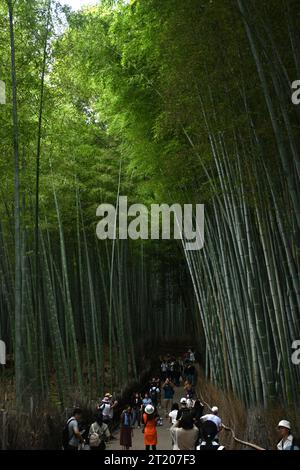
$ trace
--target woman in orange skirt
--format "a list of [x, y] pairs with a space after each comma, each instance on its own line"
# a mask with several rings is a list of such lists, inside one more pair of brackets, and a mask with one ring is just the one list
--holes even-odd
[[154, 452], [156, 450], [157, 442], [156, 418], [155, 408], [150, 404], [148, 404], [145, 408], [145, 412], [143, 416], [144, 430], [143, 428], [144, 435], [144, 439], [145, 449], [146, 451], [150, 450], [150, 446]]

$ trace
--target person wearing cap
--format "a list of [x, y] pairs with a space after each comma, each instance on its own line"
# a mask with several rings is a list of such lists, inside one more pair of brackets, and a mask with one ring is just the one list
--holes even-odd
[[293, 436], [291, 432], [291, 425], [289, 421], [285, 420], [281, 420], [278, 424], [277, 429], [280, 439], [278, 443], [277, 444], [277, 450], [300, 450], [300, 444]]
[[110, 432], [112, 431], [112, 423], [113, 419], [114, 409], [118, 404], [118, 402], [116, 401], [112, 402], [112, 396], [110, 393], [106, 393], [101, 403], [98, 407], [98, 411], [102, 413], [103, 418], [103, 422], [108, 425]]
[[187, 405], [187, 399], [184, 397], [182, 397], [180, 401], [180, 406], [181, 404], [179, 411], [178, 411], [176, 419], [177, 419], [177, 423], [181, 420], [183, 416], [188, 415], [190, 414], [190, 410]]
[[144, 425], [143, 429], [144, 437], [145, 450], [149, 452], [150, 446], [154, 452], [156, 450], [157, 442], [157, 438], [156, 419], [157, 415], [154, 406], [150, 404], [149, 404], [145, 407], [145, 411], [143, 415], [143, 421]]
[[209, 413], [205, 415], [200, 418], [201, 423], [203, 423], [206, 421], [211, 421], [215, 423], [217, 427], [219, 433], [220, 430], [221, 432], [222, 427], [222, 423], [221, 419], [218, 415], [218, 408], [217, 406], [213, 406], [211, 409], [212, 413]]

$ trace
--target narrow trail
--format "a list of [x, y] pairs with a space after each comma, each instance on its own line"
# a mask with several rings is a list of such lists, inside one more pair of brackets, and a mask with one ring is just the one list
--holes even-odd
[[[157, 427], [158, 437], [158, 441], [157, 450], [172, 450], [170, 434], [169, 430], [170, 426], [169, 420], [165, 416], [165, 411], [163, 407], [163, 400], [162, 403], [162, 407], [158, 409], [159, 413], [163, 419], [163, 425]], [[133, 432], [132, 447], [130, 450], [145, 450], [144, 441], [144, 436], [141, 429], [135, 428]], [[120, 445], [120, 429], [114, 433], [115, 440], [110, 441], [107, 447], [107, 450], [121, 450], [122, 448]], [[183, 387], [176, 387], [173, 401], [179, 403], [180, 399], [184, 396], [184, 392]]]

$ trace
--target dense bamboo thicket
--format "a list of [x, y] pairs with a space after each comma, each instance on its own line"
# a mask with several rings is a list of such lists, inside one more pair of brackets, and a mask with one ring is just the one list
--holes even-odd
[[[235, 392], [247, 405], [258, 403], [266, 405], [277, 397], [285, 404], [295, 404], [299, 398], [300, 370], [291, 360], [292, 342], [300, 337], [300, 288], [299, 284], [300, 224], [299, 107], [292, 102], [292, 81], [300, 79], [299, 16], [296, 0], [227, 0], [222, 2], [207, 0], [134, 0], [130, 2], [102, 0], [98, 5], [73, 14], [56, 0], [21, 0], [0, 3], [0, 79], [6, 83], [7, 103], [0, 106], [0, 335], [7, 343], [10, 360], [14, 362], [17, 396], [21, 404], [25, 396], [54, 397], [63, 404], [74, 390], [91, 396], [107, 386], [120, 387], [136, 377], [142, 367], [143, 344], [158, 345], [163, 339], [188, 334], [204, 353], [203, 359], [207, 376], [221, 389]], [[175, 241], [96, 240], [97, 206], [103, 202], [118, 205], [120, 195], [127, 195], [129, 203], [205, 203], [205, 243], [202, 251], [188, 251]]]
[[[284, 25], [280, 36], [275, 29], [275, 13], [255, 2], [238, 1], [238, 5], [257, 75], [253, 86], [259, 89], [255, 94], [262, 106], [261, 115], [257, 115], [249, 88], [243, 76], [237, 86], [235, 98], [244, 117], [243, 121], [228, 130], [223, 128], [213, 90], [209, 87], [201, 97], [201, 110], [210, 144], [213, 166], [206, 174], [211, 186], [217, 185], [220, 191], [208, 209], [206, 220], [206, 249], [201, 253], [185, 253], [191, 274], [195, 281], [199, 309], [209, 343], [207, 371], [214, 381], [226, 389], [232, 389], [249, 403], [261, 402], [265, 404], [279, 396], [286, 403], [292, 404], [298, 400], [299, 391], [300, 371], [291, 361], [291, 346], [295, 338], [299, 337], [299, 202], [299, 137], [296, 132], [299, 125], [299, 113], [292, 107], [290, 89], [292, 78], [297, 72], [297, 52], [294, 48], [295, 31], [291, 14], [292, 2], [284, 8]], [[265, 127], [270, 127], [269, 144], [263, 132], [261, 118]], [[216, 335], [219, 339], [219, 344], [212, 341]], [[210, 96], [213, 101], [208, 101], [205, 96]], [[280, 2], [276, 2], [276, 7], [281, 7]], [[216, 113], [211, 113], [211, 105]]]
[[[21, 401], [29, 406], [31, 396], [37, 404], [40, 399], [50, 399], [56, 403], [66, 404], [73, 397], [96, 397], [104, 392], [104, 386], [118, 391], [129, 383], [136, 380], [143, 367], [141, 360], [147, 352], [142, 344], [151, 349], [160, 341], [173, 337], [175, 329], [183, 334], [188, 331], [191, 319], [188, 313], [193, 305], [188, 298], [175, 291], [175, 287], [183, 283], [188, 285], [187, 272], [179, 276], [170, 263], [167, 279], [161, 275], [161, 260], [156, 258], [146, 259], [141, 248], [141, 253], [135, 253], [126, 241], [116, 243], [114, 251], [108, 243], [100, 249], [98, 240], [89, 243], [78, 213], [77, 241], [73, 240], [65, 234], [63, 226], [59, 221], [59, 240], [45, 227], [40, 232], [41, 252], [39, 256], [39, 269], [41, 274], [38, 281], [38, 294], [36, 290], [33, 249], [28, 238], [22, 252], [22, 278], [21, 355], [22, 359], [21, 376], [23, 385]], [[6, 341], [9, 354], [8, 371], [15, 357], [11, 353], [15, 347], [13, 331], [13, 275], [9, 267], [11, 260], [6, 255], [10, 250], [12, 242], [8, 234], [1, 239], [1, 277], [3, 288], [1, 294], [1, 336]], [[38, 318], [35, 314], [38, 301]]]

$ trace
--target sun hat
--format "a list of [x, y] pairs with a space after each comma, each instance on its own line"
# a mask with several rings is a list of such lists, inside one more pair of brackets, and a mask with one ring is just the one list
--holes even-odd
[[291, 430], [291, 425], [289, 421], [285, 420], [282, 420], [279, 422], [277, 427], [283, 427], [288, 429]]
[[218, 413], [218, 407], [217, 406], [213, 406], [211, 409], [212, 412], [214, 413]]
[[183, 397], [182, 399], [181, 397], [180, 403], [185, 404], [187, 403], [187, 399]]
[[151, 414], [154, 412], [154, 407], [150, 404], [148, 404], [145, 408], [145, 413], [150, 415]]

